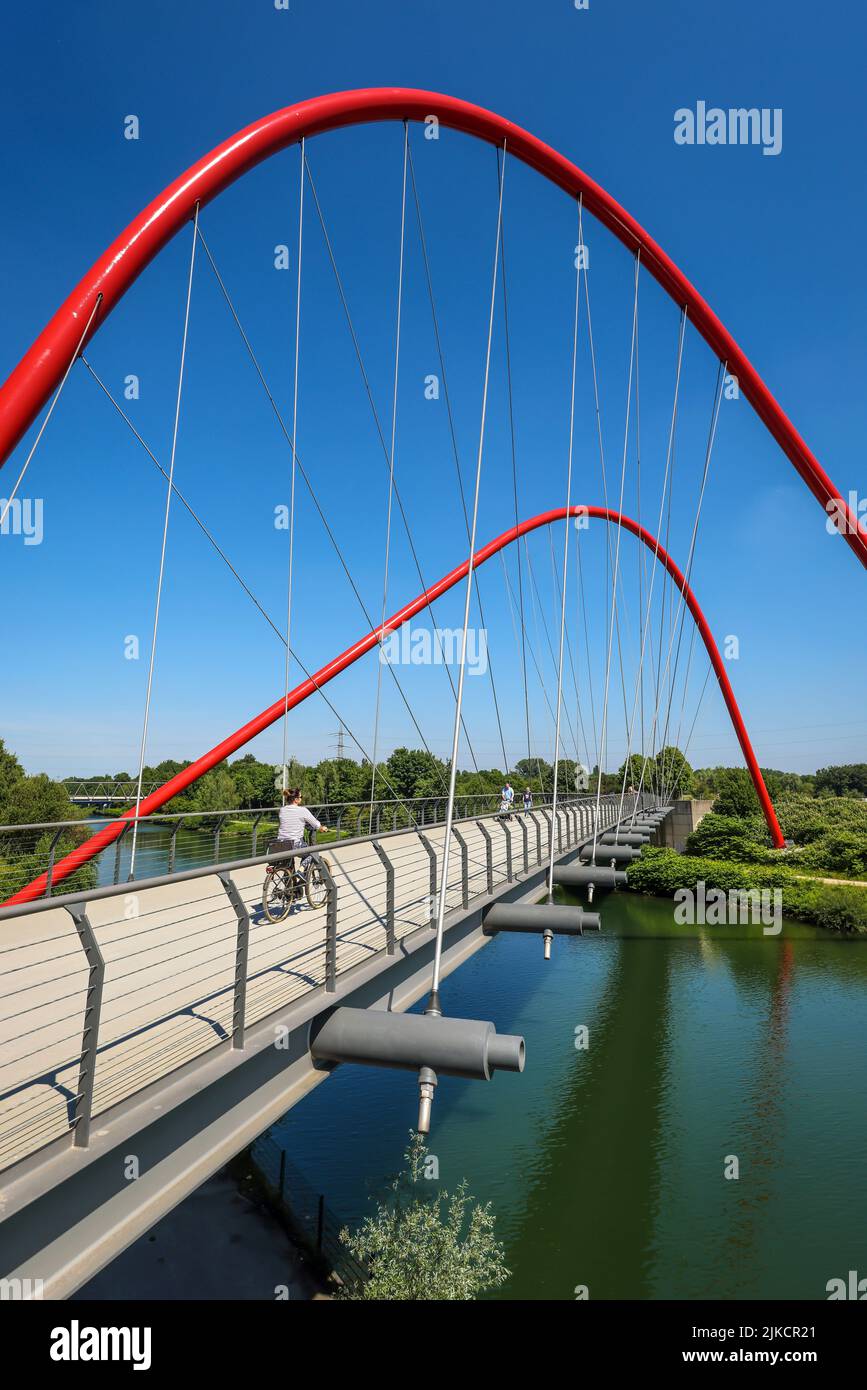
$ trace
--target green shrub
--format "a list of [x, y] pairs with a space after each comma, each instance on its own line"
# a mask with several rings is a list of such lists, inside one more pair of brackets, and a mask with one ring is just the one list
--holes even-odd
[[366, 1218], [356, 1231], [341, 1230], [340, 1238], [368, 1273], [368, 1277], [343, 1287], [337, 1298], [355, 1300], [422, 1301], [474, 1300], [477, 1294], [504, 1283], [510, 1273], [504, 1263], [502, 1245], [494, 1238], [494, 1218], [490, 1205], [472, 1202], [464, 1180], [450, 1196], [427, 1177], [428, 1152], [421, 1136], [413, 1134], [406, 1155], [407, 1169], [394, 1180], [388, 1200], [378, 1204], [375, 1214]]
[[770, 848], [771, 842], [764, 819], [758, 816], [745, 818], [709, 813], [686, 840], [686, 854], [695, 856], [743, 861], [754, 861], [762, 859], [763, 850]]
[[867, 934], [867, 890], [845, 885], [827, 885], [797, 875], [782, 862], [775, 864], [747, 864], [679, 854], [675, 850], [650, 847], [627, 868], [629, 889], [645, 894], [671, 897], [679, 889], [693, 889], [700, 880], [708, 887], [726, 891], [756, 888], [782, 889], [783, 914], [836, 931]]
[[853, 878], [863, 877], [867, 872], [867, 836], [848, 830], [836, 830], [815, 839], [799, 856], [799, 861], [809, 868], [843, 873]]

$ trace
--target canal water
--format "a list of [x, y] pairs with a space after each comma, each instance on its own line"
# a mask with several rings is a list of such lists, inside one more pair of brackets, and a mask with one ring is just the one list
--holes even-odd
[[[170, 870], [171, 823], [142, 823], [139, 827], [136, 851], [136, 879], [165, 875]], [[183, 827], [177, 834], [173, 869], [177, 872], [201, 867], [215, 862], [215, 838], [213, 830]], [[97, 860], [97, 886], [106, 886], [115, 882], [122, 883], [128, 880], [132, 846], [132, 831], [128, 829], [119, 842], [115, 842], [100, 854]], [[221, 831], [218, 857], [220, 861], [249, 857], [252, 851], [252, 831], [248, 828], [238, 828], [230, 825]], [[263, 820], [257, 843], [257, 853], [265, 853], [273, 836], [273, 820], [268, 824]], [[88, 828], [91, 834], [109, 822], [93, 818]]]
[[[475, 1198], [492, 1202], [511, 1277], [496, 1298], [568, 1300], [584, 1285], [592, 1299], [827, 1298], [826, 1283], [854, 1269], [867, 1278], [867, 1112], [865, 1108], [867, 945], [787, 921], [779, 938], [765, 937], [760, 927], [676, 927], [671, 902], [621, 893], [602, 898], [603, 934], [557, 941], [546, 965], [538, 938], [500, 936], [443, 983], [443, 1004], [451, 1015], [484, 1018], [526, 1037], [527, 1063], [523, 1076], [497, 1074], [489, 1084], [442, 1078], [437, 1090], [430, 1146], [447, 1189], [466, 1177]], [[341, 1217], [361, 1219], [398, 1169], [417, 1107], [416, 1081], [409, 1075], [344, 1066], [271, 1130], [294, 1163]], [[576, 1029], [587, 1028], [587, 1049], [576, 1048]]]

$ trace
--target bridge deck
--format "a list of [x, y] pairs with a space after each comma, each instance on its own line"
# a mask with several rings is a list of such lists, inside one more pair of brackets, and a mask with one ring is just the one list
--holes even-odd
[[[232, 1032], [238, 918], [216, 873], [154, 886], [131, 884], [119, 896], [95, 897], [87, 902], [88, 917], [105, 962], [92, 1109], [95, 1118], [144, 1087], [225, 1041]], [[59, 905], [28, 915], [12, 916], [0, 922], [0, 1171], [69, 1132], [78, 1090], [88, 967], [71, 914]], [[326, 912], [305, 906], [276, 926], [262, 912], [263, 865], [236, 868], [231, 875], [251, 919], [244, 1021], [249, 1026], [326, 982]], [[338, 907], [336, 965], [337, 976], [386, 948], [386, 871], [370, 840], [324, 847], [336, 886]], [[416, 831], [409, 830], [380, 840], [395, 868], [395, 936], [398, 940], [432, 920], [430, 854]], [[519, 818], [504, 823], [488, 816], [494, 886], [507, 881], [507, 836], [515, 874], [523, 866], [523, 835]], [[460, 824], [468, 854], [468, 891], [471, 898], [487, 892], [486, 837], [480, 820]], [[461, 853], [455, 844], [452, 850], [446, 908], [460, 907], [462, 897]], [[440, 872], [443, 841], [442, 826], [425, 830]], [[535, 825], [528, 824], [531, 860], [536, 863]], [[567, 811], [557, 814], [565, 846]], [[543, 853], [547, 846], [548, 827], [541, 820]]]

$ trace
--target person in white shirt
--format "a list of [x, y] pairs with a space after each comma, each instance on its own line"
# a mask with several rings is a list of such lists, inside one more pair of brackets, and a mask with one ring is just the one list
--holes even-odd
[[[295, 788], [283, 792], [283, 805], [279, 812], [278, 839], [272, 843], [271, 849], [277, 851], [300, 847], [304, 844], [305, 832], [308, 828], [316, 832], [328, 829], [317, 820], [302, 802], [301, 788]], [[300, 863], [303, 868], [304, 859]]]

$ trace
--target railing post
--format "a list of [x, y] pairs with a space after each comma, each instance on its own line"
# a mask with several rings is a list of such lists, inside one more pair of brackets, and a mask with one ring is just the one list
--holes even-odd
[[[180, 821], [177, 821], [171, 834], [170, 841], [167, 872], [170, 874], [174, 872], [176, 857], [176, 845], [177, 837], [180, 827]], [[255, 847], [252, 854], [255, 856]]]
[[124, 826], [116, 842], [115, 857], [113, 880], [114, 886], [118, 885], [120, 878], [120, 870], [121, 850], [122, 842], [129, 826], [133, 822], [127, 821]]
[[86, 1148], [89, 1143], [102, 996], [105, 973], [105, 963], [87, 914], [86, 905], [76, 904], [67, 908], [74, 922], [88, 965], [88, 980], [85, 1003], [77, 1093], [74, 1105], [73, 1132], [73, 1146]]
[[320, 872], [327, 889], [326, 918], [326, 942], [325, 957], [326, 975], [325, 986], [326, 992], [334, 992], [336, 988], [337, 966], [337, 917], [338, 913], [337, 886], [324, 859], [317, 855]]
[[553, 819], [548, 813], [543, 811], [541, 814], [547, 829], [547, 854], [550, 858], [553, 840]]
[[532, 810], [527, 813], [535, 828], [536, 848], [536, 856], [537, 864], [541, 866], [542, 860], [541, 831], [541, 827], [535, 811]]
[[47, 874], [45, 897], [50, 897], [52, 893], [52, 882], [56, 847], [62, 834], [62, 830], [58, 830], [54, 835], [51, 842]]
[[396, 950], [395, 921], [395, 873], [394, 866], [379, 842], [375, 839], [372, 843], [374, 849], [385, 868], [386, 874], [386, 949], [388, 954], [393, 955]]
[[483, 821], [478, 820], [475, 822], [483, 837], [485, 842], [487, 894], [493, 894], [493, 868], [492, 845], [492, 838], [488, 830]]
[[460, 831], [453, 827], [453, 835], [460, 848], [461, 854], [461, 891], [462, 905], [464, 909], [469, 907], [469, 879], [468, 856], [468, 846]]
[[512, 882], [513, 875], [512, 870], [512, 856], [511, 833], [506, 822], [502, 820], [500, 823], [504, 833], [506, 846], [506, 864], [507, 882]]
[[250, 923], [249, 914], [236, 885], [229, 874], [221, 872], [218, 876], [226, 892], [237, 918], [233, 1003], [232, 1049], [243, 1049], [245, 1036], [246, 989], [248, 966]]
[[428, 837], [422, 831], [417, 831], [418, 837], [429, 855], [429, 888], [430, 910], [430, 925], [435, 928], [437, 919], [437, 905], [436, 901], [438, 885], [437, 880], [437, 860], [436, 853]]
[[529, 855], [528, 832], [526, 822], [526, 814], [522, 814], [519, 821], [522, 834], [523, 870], [525, 875], [529, 873]]
[[258, 829], [263, 813], [261, 812], [255, 816], [252, 830], [251, 851], [251, 857], [255, 858], [257, 856], [258, 834]]
[[221, 815], [218, 821], [214, 834], [214, 863], [219, 863], [219, 849], [222, 826], [226, 816]]

